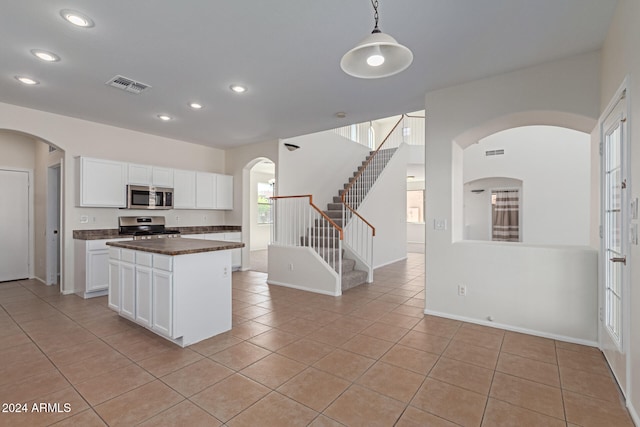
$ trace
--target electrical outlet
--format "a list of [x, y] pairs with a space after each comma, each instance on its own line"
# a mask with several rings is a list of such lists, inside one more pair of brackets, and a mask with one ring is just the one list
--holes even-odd
[[293, 263], [290, 263], [289, 266], [289, 270], [292, 271], [294, 270], [294, 266]]
[[206, 222], [207, 220], [207, 215], [203, 215], [203, 221]]
[[458, 296], [466, 296], [467, 291], [466, 286], [467, 285], [460, 284], [462, 285], [458, 285]]
[[180, 216], [176, 216], [175, 218], [176, 222], [179, 222], [180, 220]]
[[80, 218], [80, 223], [88, 223], [89, 221], [89, 217], [86, 215], [81, 215]]
[[228, 275], [228, 268], [226, 267], [224, 267], [223, 272], [223, 277], [227, 277]]

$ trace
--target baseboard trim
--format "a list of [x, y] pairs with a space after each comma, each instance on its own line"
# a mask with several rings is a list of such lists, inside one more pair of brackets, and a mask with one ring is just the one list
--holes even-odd
[[581, 339], [562, 335], [549, 333], [515, 326], [511, 325], [493, 322], [471, 318], [425, 309], [424, 314], [456, 320], [504, 330], [532, 335], [556, 340], [598, 348], [598, 343], [595, 341]]
[[31, 277], [31, 279], [36, 280], [44, 284], [45, 285], [47, 285], [45, 281], [39, 277], [35, 276], [33, 277]]
[[632, 419], [632, 420], [636, 426], [640, 426], [640, 418], [633, 405], [630, 401], [631, 400], [627, 399], [627, 408]]
[[407, 260], [408, 258], [409, 257], [405, 256], [395, 260], [389, 261], [385, 263], [379, 265], [373, 266], [374, 270], [397, 262]]
[[306, 291], [330, 296], [340, 296], [342, 292], [338, 293], [333, 293], [329, 291], [319, 290], [291, 284], [286, 283], [267, 279], [267, 284], [269, 284], [286, 287], [294, 289]]

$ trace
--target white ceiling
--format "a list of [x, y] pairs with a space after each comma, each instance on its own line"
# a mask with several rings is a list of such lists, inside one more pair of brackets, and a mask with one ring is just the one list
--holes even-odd
[[[424, 108], [424, 94], [428, 91], [596, 49], [602, 45], [617, 0], [380, 0], [380, 27], [414, 52], [414, 63], [402, 74], [378, 80], [361, 80], [344, 74], [338, 66], [342, 55], [373, 29], [373, 15], [370, 0], [284, 0], [254, 1], [193, 0], [184, 2], [164, 0], [0, 0], [0, 101], [211, 146], [224, 147], [305, 134]], [[132, 95], [107, 86], [104, 82], [119, 74], [153, 86], [144, 94]], [[73, 8], [93, 18], [95, 26], [89, 29], [76, 28], [61, 19], [59, 11]], [[44, 64], [29, 53], [36, 47], [59, 54], [61, 62]], [[27, 88], [13, 78], [20, 73], [41, 81], [39, 85]], [[233, 83], [245, 83], [250, 91], [238, 97], [227, 88]], [[186, 104], [195, 99], [206, 106], [202, 111], [192, 111]], [[165, 123], [156, 118], [162, 112], [175, 118]], [[347, 113], [345, 120], [334, 117], [339, 110]]]

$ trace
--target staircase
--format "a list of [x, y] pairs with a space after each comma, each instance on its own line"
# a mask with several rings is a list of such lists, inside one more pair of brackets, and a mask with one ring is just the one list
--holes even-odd
[[[327, 209], [323, 212], [336, 223], [339, 227], [344, 228], [345, 216], [343, 212], [344, 207], [342, 198], [345, 191], [350, 190], [354, 193], [349, 199], [351, 208], [356, 209], [360, 204], [377, 179], [380, 174], [395, 152], [397, 148], [379, 150], [377, 154], [378, 160], [375, 165], [365, 167], [375, 152], [372, 150], [345, 185], [343, 189], [339, 190], [338, 195], [333, 197], [333, 202], [327, 204]], [[356, 269], [356, 260], [344, 257], [346, 252], [342, 249], [341, 278], [342, 292], [366, 282], [369, 275], [368, 271]], [[312, 239], [316, 239], [324, 247], [337, 248], [337, 242], [332, 242], [327, 229], [316, 220], [315, 227], [307, 232], [303, 245], [309, 247]], [[356, 187], [351, 187], [356, 177], [361, 184]], [[327, 256], [336, 256], [330, 252], [327, 252]], [[320, 256], [326, 257], [321, 252]]]

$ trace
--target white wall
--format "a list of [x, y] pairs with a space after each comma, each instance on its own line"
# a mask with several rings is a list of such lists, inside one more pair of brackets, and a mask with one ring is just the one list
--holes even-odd
[[[636, 0], [619, 0], [615, 15], [610, 25], [610, 29], [602, 50], [602, 76], [600, 110], [602, 112], [625, 77], [629, 76], [630, 86], [631, 108], [629, 112], [631, 143], [630, 161], [631, 165], [631, 193], [633, 198], [639, 197], [640, 189], [640, 174], [635, 172], [640, 171], [640, 150], [637, 149], [640, 132], [640, 107], [636, 101], [640, 95], [640, 58], [637, 48], [640, 37], [640, 3]], [[630, 328], [628, 342], [630, 346], [628, 356], [630, 360], [630, 394], [628, 398], [628, 405], [636, 423], [640, 426], [640, 326], [640, 293], [635, 285], [640, 284], [640, 248], [636, 245], [630, 245], [630, 252], [627, 256], [627, 269], [632, 287], [629, 297]], [[638, 220], [632, 221], [637, 224]]]
[[[73, 292], [73, 244], [72, 233], [73, 229], [108, 228], [117, 228], [117, 216], [123, 215], [120, 209], [103, 209], [80, 208], [75, 206], [76, 197], [75, 192], [76, 169], [74, 157], [85, 156], [185, 169], [224, 173], [225, 169], [225, 151], [129, 130], [8, 104], [0, 103], [0, 129], [13, 130], [26, 133], [64, 149], [64, 175], [63, 179], [64, 193], [63, 253], [64, 258], [62, 290], [66, 293]], [[224, 224], [225, 213], [216, 211], [168, 211], [181, 213], [179, 224], [171, 214], [166, 215], [168, 226], [183, 225], [209, 225]], [[80, 215], [87, 215], [91, 220], [89, 224], [80, 224]], [[126, 211], [127, 214], [148, 213], [148, 211]], [[207, 220], [202, 219], [206, 214]]]
[[408, 146], [403, 144], [396, 152], [383, 171], [359, 207], [358, 212], [375, 227], [376, 234], [374, 238], [373, 261], [374, 268], [389, 264], [407, 258], [406, 187], [406, 172], [408, 153]]
[[[559, 337], [574, 341], [594, 343], [596, 339], [597, 313], [595, 251], [589, 248], [562, 248], [550, 246], [531, 247], [520, 243], [504, 244], [490, 242], [478, 243], [453, 243], [462, 237], [463, 178], [462, 173], [463, 148], [480, 139], [501, 130], [524, 125], [555, 125], [591, 133], [598, 115], [599, 53], [589, 53], [428, 93], [425, 102], [427, 113], [425, 153], [427, 224], [433, 224], [434, 219], [447, 220], [446, 230], [436, 230], [428, 225], [426, 235], [426, 311], [486, 324], [489, 314], [501, 325], [543, 335]], [[458, 284], [465, 284], [471, 292], [465, 297], [459, 297], [456, 292]], [[534, 317], [535, 312], [544, 312], [544, 319]], [[571, 321], [567, 322], [567, 312], [571, 309]], [[531, 316], [523, 316], [522, 312], [531, 312]]]
[[268, 283], [326, 295], [339, 296], [342, 292], [340, 288], [338, 275], [333, 269], [329, 268], [322, 258], [311, 248], [305, 247], [282, 246], [271, 244], [268, 248]]
[[[283, 140], [280, 145], [279, 162], [276, 167], [277, 175], [278, 195], [285, 196], [308, 194], [312, 194], [314, 203], [322, 210], [326, 210], [326, 206], [338, 192], [353, 174], [369, 152], [368, 148], [338, 135], [331, 131], [327, 131]], [[294, 151], [289, 151], [284, 147], [284, 143], [298, 144], [301, 148]]]
[[[569, 129], [551, 126], [524, 126], [510, 129], [493, 134], [464, 149], [463, 179], [465, 183], [489, 177], [507, 177], [522, 181], [523, 189], [520, 195], [522, 213], [521, 242], [534, 244], [589, 245], [591, 169], [590, 153], [591, 149], [590, 134]], [[505, 149], [504, 155], [485, 156], [486, 150]], [[465, 204], [467, 209], [469, 200], [479, 200], [478, 194], [470, 197], [465, 192]], [[465, 226], [469, 224], [469, 217], [465, 215]], [[488, 196], [489, 190], [479, 196]]]

